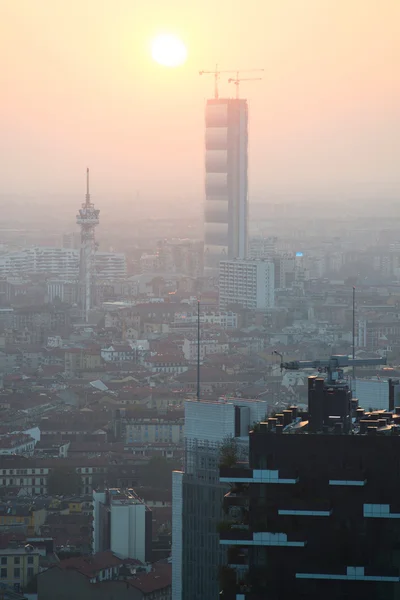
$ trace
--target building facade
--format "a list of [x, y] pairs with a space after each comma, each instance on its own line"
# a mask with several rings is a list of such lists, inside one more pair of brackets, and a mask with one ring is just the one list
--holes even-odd
[[226, 260], [220, 262], [219, 279], [219, 301], [221, 310], [226, 310], [229, 305], [234, 304], [240, 304], [244, 309], [257, 310], [266, 310], [274, 307], [274, 293], [275, 289], [274, 268], [274, 264], [272, 261], [256, 260]]
[[28, 544], [28, 546], [3, 549], [0, 550], [0, 582], [11, 587], [17, 592], [22, 591], [26, 586], [39, 572], [39, 560], [40, 552]]
[[175, 471], [173, 475], [172, 553], [172, 600], [213, 600], [218, 597], [219, 591], [218, 567], [226, 563], [226, 551], [220, 545], [217, 531], [218, 523], [223, 519], [222, 500], [228, 490], [227, 486], [219, 481], [219, 457], [221, 444], [228, 438], [236, 438], [244, 458], [248, 449], [248, 431], [251, 423], [265, 417], [267, 403], [263, 400], [245, 400], [236, 398], [221, 402], [208, 402], [186, 401], [185, 406], [185, 472]]
[[400, 532], [400, 515], [397, 498], [400, 476], [397, 450], [400, 446], [399, 426], [400, 408], [391, 413], [382, 411], [369, 413], [360, 408], [346, 385], [327, 386], [322, 378], [310, 377], [309, 382], [309, 411], [300, 415], [296, 406], [257, 426], [250, 436], [249, 469], [236, 466], [220, 468], [220, 482], [230, 484], [231, 488], [223, 502], [225, 516], [219, 527], [220, 543], [228, 552], [225, 568], [220, 571], [220, 597], [226, 600], [249, 598], [256, 600], [290, 598], [309, 599], [363, 598], [367, 600], [397, 597], [400, 584], [400, 565], [398, 559], [398, 536]]
[[245, 258], [247, 253], [248, 189], [248, 107], [246, 99], [214, 99], [207, 101], [205, 118], [206, 122], [205, 147], [205, 188], [204, 237], [204, 267], [206, 276], [218, 277], [219, 261], [232, 258]]
[[149, 561], [151, 556], [152, 530], [152, 512], [141, 498], [132, 490], [122, 490], [115, 487], [101, 492], [93, 491], [93, 553], [110, 549], [118, 557], [124, 559], [135, 559], [144, 563]]

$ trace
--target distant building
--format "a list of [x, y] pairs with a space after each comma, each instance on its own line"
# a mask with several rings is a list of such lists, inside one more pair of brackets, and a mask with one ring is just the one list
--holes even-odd
[[248, 202], [248, 108], [247, 101], [243, 99], [213, 99], [207, 101], [206, 109], [205, 162], [205, 188], [204, 235], [204, 267], [206, 276], [218, 277], [219, 261], [233, 258], [245, 258], [247, 254]]
[[125, 442], [128, 444], [137, 442], [154, 443], [161, 442], [175, 444], [182, 444], [184, 433], [184, 419], [179, 417], [169, 418], [166, 415], [151, 419], [135, 417], [125, 419]]
[[[80, 254], [79, 250], [72, 248], [65, 248], [37, 246], [7, 253], [0, 255], [0, 275], [11, 275], [16, 276], [38, 274], [44, 274], [53, 275], [69, 281], [78, 279], [79, 273], [79, 258]], [[126, 257], [123, 253], [103, 252], [95, 252], [95, 269], [99, 280], [104, 279], [116, 279], [125, 278], [127, 273]]]
[[258, 260], [267, 259], [271, 259], [276, 255], [276, 251], [277, 237], [260, 237], [254, 237], [249, 240], [248, 258]]
[[[39, 550], [28, 544], [24, 547], [11, 547], [0, 549], [0, 577], [1, 583], [5, 584], [13, 588], [15, 592], [20, 592], [26, 587], [28, 583], [32, 581], [39, 571], [39, 560], [40, 554]], [[2, 595], [1, 589], [0, 594]]]
[[32, 455], [34, 451], [35, 446], [35, 442], [34, 438], [27, 434], [20, 432], [14, 434], [2, 435], [0, 437], [0, 455], [8, 454], [10, 455], [15, 454], [19, 454]]
[[266, 310], [272, 308], [274, 304], [275, 278], [274, 280], [274, 264], [272, 261], [244, 260], [226, 260], [220, 262], [219, 279], [219, 301], [221, 310], [226, 310], [230, 304], [238, 304], [247, 309], [257, 310]]
[[93, 492], [94, 517], [93, 524], [93, 553], [110, 549], [117, 556], [123, 559], [134, 559], [144, 562], [150, 561], [151, 555], [152, 531], [152, 512], [141, 498], [132, 490], [126, 490], [111, 488], [102, 492], [98, 491]]
[[119, 576], [124, 566], [124, 561], [108, 550], [91, 556], [83, 556], [65, 559], [41, 573], [38, 578], [38, 596], [43, 600], [54, 600], [55, 596], [59, 600], [69, 600], [73, 598], [77, 600], [108, 600], [113, 597], [122, 600], [136, 600], [134, 593], [127, 580], [130, 572], [129, 567], [133, 569], [134, 565], [125, 565], [125, 576]]

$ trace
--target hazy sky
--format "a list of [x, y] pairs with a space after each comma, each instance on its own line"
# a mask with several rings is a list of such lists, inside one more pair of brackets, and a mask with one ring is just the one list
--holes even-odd
[[[400, 35], [400, 0], [0, 0], [0, 193], [84, 193], [85, 166], [92, 168], [94, 193], [108, 194], [114, 202], [118, 193], [171, 194], [202, 193], [203, 168], [204, 102], [213, 92], [213, 78], [198, 76], [199, 69], [212, 69], [217, 61], [222, 69], [265, 68], [264, 80], [241, 85], [241, 95], [250, 101], [250, 130], [251, 190], [264, 191], [308, 187], [352, 186], [361, 182], [397, 184], [400, 192]], [[165, 31], [179, 34], [188, 46], [189, 56], [186, 66], [173, 70], [156, 65], [150, 57], [150, 43], [156, 34]], [[233, 86], [221, 81], [221, 95], [234, 95]]]

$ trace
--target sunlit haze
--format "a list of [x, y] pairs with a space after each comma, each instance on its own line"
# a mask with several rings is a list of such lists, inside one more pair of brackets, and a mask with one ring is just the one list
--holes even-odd
[[[199, 69], [212, 70], [217, 62], [221, 69], [265, 68], [262, 81], [243, 83], [239, 92], [250, 102], [250, 199], [289, 190], [334, 189], [348, 190], [390, 187], [399, 190], [400, 125], [399, 40], [400, 4], [399, 0], [258, 0], [204, 0], [200, 2], [153, 0], [68, 0], [5, 0], [1, 1], [0, 78], [2, 93], [0, 164], [2, 194], [83, 194], [85, 165], [91, 165], [94, 193], [109, 196], [110, 207], [116, 204], [119, 194], [143, 194], [161, 203], [163, 195], [202, 200], [204, 166], [204, 102], [213, 95], [213, 77], [198, 77]], [[163, 68], [152, 59], [152, 42], [167, 31], [188, 48], [188, 60], [178, 69]], [[221, 75], [221, 96], [234, 96], [235, 88]]]
[[161, 65], [174, 68], [183, 64], [187, 58], [187, 49], [181, 40], [175, 36], [167, 34], [164, 34], [156, 37], [152, 43], [152, 55], [154, 60]]

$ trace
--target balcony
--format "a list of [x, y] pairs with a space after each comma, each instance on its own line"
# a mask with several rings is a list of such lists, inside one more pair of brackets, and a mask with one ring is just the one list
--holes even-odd
[[220, 482], [225, 483], [256, 483], [279, 484], [296, 484], [298, 481], [298, 477], [292, 473], [285, 473], [279, 470], [263, 469], [255, 469], [245, 468], [238, 466], [229, 467], [221, 466], [220, 469]]
[[220, 545], [237, 546], [255, 546], [284, 547], [296, 547], [300, 548], [305, 547], [306, 543], [305, 539], [300, 539], [296, 537], [291, 537], [289, 540], [286, 533], [280, 532], [258, 531], [254, 532], [244, 529], [239, 529], [229, 528], [231, 529], [219, 531], [220, 535]]

